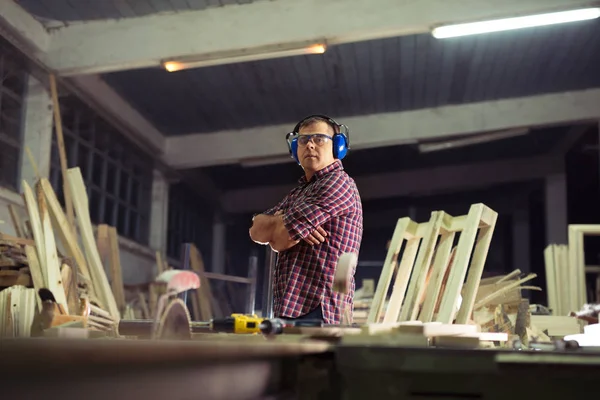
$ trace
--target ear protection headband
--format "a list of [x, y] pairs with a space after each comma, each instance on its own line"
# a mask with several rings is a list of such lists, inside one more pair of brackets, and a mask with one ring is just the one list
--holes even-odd
[[350, 148], [350, 139], [349, 128], [345, 125], [339, 124], [333, 119], [325, 115], [317, 114], [307, 116], [297, 123], [292, 132], [288, 133], [286, 136], [286, 140], [290, 154], [295, 161], [300, 164], [297, 153], [298, 145], [298, 138], [300, 126], [308, 119], [318, 117], [323, 119], [334, 129], [334, 134], [332, 138], [333, 146], [333, 154], [334, 158], [342, 160], [346, 156], [348, 151]]

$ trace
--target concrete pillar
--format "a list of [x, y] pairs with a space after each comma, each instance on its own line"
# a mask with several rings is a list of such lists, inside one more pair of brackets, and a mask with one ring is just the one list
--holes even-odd
[[221, 215], [217, 213], [215, 216], [213, 224], [212, 257], [212, 271], [218, 273], [225, 273], [226, 238], [226, 226], [224, 221]]
[[[24, 103], [23, 124], [23, 142], [20, 159], [20, 178], [18, 184], [19, 190], [22, 191], [21, 184], [22, 180], [26, 180], [31, 185], [35, 184], [36, 174], [30, 159], [33, 158], [36, 164], [37, 172], [40, 177], [48, 178], [50, 173], [50, 166], [52, 145], [53, 125], [53, 107], [51, 97], [48, 91], [37, 79], [30, 75], [28, 79], [25, 99]], [[31, 158], [27, 153], [26, 148], [28, 148], [31, 154]]]
[[160, 251], [164, 257], [166, 255], [167, 245], [168, 212], [169, 192], [169, 183], [163, 173], [158, 170], [154, 170], [153, 176], [152, 193], [151, 213], [150, 220], [150, 233], [149, 244], [152, 249]]
[[546, 245], [551, 244], [568, 244], [567, 233], [568, 229], [567, 200], [566, 175], [565, 173], [551, 175], [546, 177], [545, 188], [546, 205], [545, 209], [546, 215]]

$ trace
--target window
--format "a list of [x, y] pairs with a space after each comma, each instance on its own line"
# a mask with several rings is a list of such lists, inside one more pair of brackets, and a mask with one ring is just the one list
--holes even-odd
[[[138, 149], [113, 127], [97, 115], [81, 101], [74, 97], [61, 98], [60, 103], [66, 154], [68, 168], [79, 167], [86, 185], [92, 223], [100, 224], [104, 223], [116, 227], [119, 234], [142, 244], [148, 245], [151, 201], [151, 194], [153, 165], [151, 159]], [[64, 204], [61, 169], [55, 133], [54, 135], [51, 163], [51, 174], [50, 179], [60, 201]]]
[[23, 107], [27, 77], [27, 73], [23, 65], [19, 65], [16, 57], [7, 44], [0, 43], [0, 185], [16, 191], [18, 187], [19, 159], [22, 145]]
[[184, 184], [180, 183], [169, 186], [169, 193], [168, 226], [167, 250], [167, 256], [177, 259], [180, 259], [181, 245], [184, 243], [194, 243], [198, 248], [202, 254], [205, 264], [208, 265], [211, 256], [212, 242], [212, 228], [213, 224], [211, 207], [203, 202], [191, 189]]

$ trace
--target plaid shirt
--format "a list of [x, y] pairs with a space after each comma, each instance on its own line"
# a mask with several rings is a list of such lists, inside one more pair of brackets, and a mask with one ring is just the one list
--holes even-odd
[[[355, 182], [343, 169], [341, 161], [337, 161], [316, 173], [308, 183], [303, 176], [299, 181], [300, 185], [295, 188], [276, 206], [264, 212], [271, 215], [280, 210], [284, 212], [284, 223], [293, 240], [301, 240], [298, 244], [287, 250], [279, 253], [274, 279], [274, 316], [280, 317], [296, 318], [309, 312], [321, 305], [325, 323], [340, 324], [343, 311], [343, 300], [347, 305], [347, 310], [352, 316], [355, 285], [353, 272], [348, 295], [344, 296], [333, 291], [333, 282], [336, 265], [340, 255], [346, 252], [353, 252], [358, 254], [362, 238], [363, 228], [363, 219], [361, 199]], [[302, 240], [320, 226], [328, 233], [324, 243], [312, 246]]]

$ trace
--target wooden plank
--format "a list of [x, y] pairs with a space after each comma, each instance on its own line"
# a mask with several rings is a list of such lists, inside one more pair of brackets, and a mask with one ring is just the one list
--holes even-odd
[[548, 245], [544, 250], [546, 280], [547, 300], [548, 306], [554, 314], [561, 313], [561, 308], [558, 294], [557, 275], [557, 266], [555, 262], [555, 254], [556, 250], [555, 245]]
[[476, 242], [468, 272], [465, 294], [455, 320], [457, 324], [466, 324], [471, 317], [475, 302], [476, 295], [478, 290], [480, 281], [491, 242], [498, 214], [486, 206], [482, 205], [482, 211], [480, 221], [484, 222], [487, 226], [480, 228], [477, 237]]
[[[30, 272], [35, 290], [36, 293], [39, 293], [39, 290], [45, 287], [42, 270], [36, 250], [33, 246], [25, 246], [25, 251], [27, 258]], [[40, 297], [36, 295], [37, 300], [38, 310], [42, 310], [42, 306]]]
[[[22, 180], [23, 195], [28, 213], [30, 218], [31, 226], [36, 247], [35, 248], [39, 261], [46, 260], [45, 250], [45, 244], [39, 210], [37, 201], [33, 194], [33, 192], [27, 181]], [[42, 276], [42, 283], [43, 287], [46, 287], [47, 278], [45, 268], [40, 269]]]
[[[213, 318], [214, 297], [211, 290], [211, 286], [209, 281], [206, 279], [201, 284], [200, 288], [197, 290], [200, 302], [200, 312], [202, 320], [207, 321]], [[190, 263], [191, 269], [199, 274], [204, 274], [205, 272], [203, 260], [200, 252], [194, 244], [191, 244], [190, 249]]]
[[210, 272], [204, 272], [198, 276], [203, 277], [210, 279], [223, 281], [230, 282], [248, 284], [252, 283], [252, 279], [244, 277], [229, 275], [222, 274]]
[[65, 289], [65, 293], [69, 307], [69, 313], [72, 315], [80, 315], [80, 301], [78, 291], [76, 278], [70, 265], [63, 263], [61, 267], [61, 274], [63, 285]]
[[62, 123], [60, 109], [60, 105], [58, 98], [56, 80], [54, 74], [50, 74], [49, 77], [55, 124], [54, 123], [57, 140], [57, 145], [59, 152], [59, 158], [61, 169], [65, 202], [65, 206], [67, 213], [67, 219], [70, 229], [73, 230], [75, 225], [74, 212], [72, 201], [72, 190], [67, 182], [68, 182], [67, 175], [67, 158], [65, 148]]
[[401, 307], [404, 301], [407, 289], [414, 266], [421, 239], [420, 237], [415, 236], [406, 241], [400, 264], [396, 273], [392, 292], [384, 317], [383, 322], [386, 323], [397, 322], [400, 314]]
[[410, 281], [406, 297], [404, 306], [400, 314], [400, 321], [416, 320], [420, 310], [420, 306], [419, 302], [425, 289], [427, 276], [430, 268], [434, 252], [437, 242], [442, 223], [440, 216], [438, 211], [433, 211], [429, 220], [426, 232], [423, 236], [417, 258]]
[[[388, 250], [384, 264], [373, 299], [367, 320], [368, 323], [374, 323], [379, 322], [385, 300], [396, 266], [397, 259], [402, 245], [405, 239], [408, 240], [412, 239], [417, 232], [418, 224], [413, 222], [410, 218], [406, 217], [398, 220]], [[409, 266], [408, 260], [404, 266], [408, 271], [408, 277], [412, 269], [412, 262]], [[407, 270], [402, 271], [403, 276]]]
[[34, 240], [20, 237], [16, 237], [0, 233], [0, 240], [9, 242], [21, 245], [28, 245], [35, 246], [35, 242]]
[[89, 213], [89, 204], [84, 182], [79, 168], [72, 168], [67, 171], [67, 176], [69, 185], [73, 194], [73, 203], [79, 224], [80, 230], [85, 251], [88, 260], [93, 282], [98, 282], [99, 291], [95, 294], [102, 303], [102, 308], [108, 311], [113, 319], [118, 322], [120, 319], [120, 314], [106, 274], [103, 268], [95, 241]]
[[457, 248], [456, 258], [450, 272], [448, 281], [436, 320], [443, 323], [451, 324], [454, 318], [455, 310], [463, 283], [466, 276], [470, 258], [473, 250], [473, 246], [484, 209], [483, 204], [473, 204], [470, 208], [465, 225], [465, 229], [461, 232]]
[[126, 305], [123, 281], [119, 247], [118, 236], [116, 228], [112, 226], [108, 228], [109, 252], [110, 268], [111, 284], [116, 303], [121, 313], [124, 313]]
[[456, 233], [445, 229], [448, 224], [443, 221], [453, 222], [453, 217], [442, 211], [440, 216], [442, 219], [442, 232], [436, 253], [429, 282], [427, 286], [427, 290], [425, 300], [421, 312], [418, 319], [423, 322], [431, 322], [435, 311], [439, 304], [441, 298], [443, 281], [446, 276], [449, 269], [449, 263]]
[[43, 264], [45, 275], [45, 281], [47, 289], [51, 291], [57, 303], [63, 307], [64, 310], [68, 315], [69, 311], [65, 289], [62, 283], [62, 278], [60, 270], [60, 264], [58, 259], [56, 243], [48, 209], [44, 194], [40, 185], [36, 185], [37, 198], [39, 207], [40, 219], [43, 231], [44, 243], [44, 249], [45, 259], [40, 260]]
[[60, 239], [69, 256], [74, 260], [76, 268], [75, 272], [79, 273], [86, 279], [89, 286], [89, 293], [94, 296], [97, 291], [98, 283], [92, 280], [90, 271], [85, 257], [80, 247], [75, 233], [75, 229], [71, 229], [62, 208], [50, 183], [47, 179], [43, 178], [40, 181], [40, 185], [44, 193], [53, 223], [54, 227], [59, 234]]

